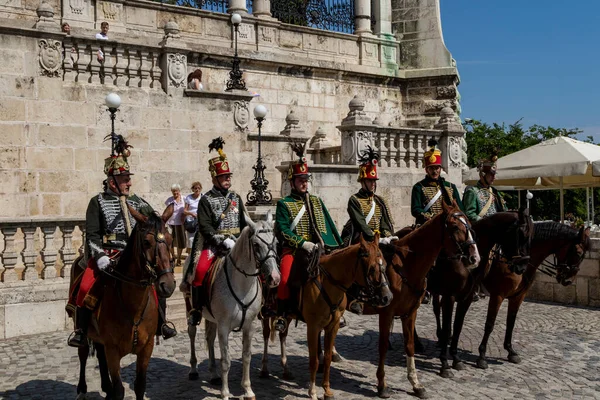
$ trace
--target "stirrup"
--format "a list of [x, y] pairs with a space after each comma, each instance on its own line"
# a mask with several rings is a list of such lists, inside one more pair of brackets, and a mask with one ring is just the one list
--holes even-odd
[[202, 310], [192, 309], [188, 314], [188, 320], [187, 318], [188, 325], [195, 326], [199, 325], [201, 321], [202, 317]]
[[357, 300], [352, 300], [350, 304], [348, 306], [348, 310], [355, 314], [360, 315], [364, 314], [363, 313], [363, 307], [362, 303]]
[[[67, 342], [68, 346], [77, 348], [84, 347], [88, 344], [87, 334], [86, 336], [81, 329], [77, 329], [71, 333], [68, 338]], [[76, 336], [77, 335], [81, 335], [81, 341], [77, 341], [75, 340]]]
[[287, 320], [280, 316], [274, 320], [272, 329], [273, 329], [281, 333], [285, 332], [286, 331], [288, 327]]
[[[177, 331], [173, 322], [169, 321], [166, 321], [162, 324], [161, 329], [161, 336], [162, 336], [164, 340], [174, 337], [177, 335]], [[167, 332], [169, 328], [172, 331], [168, 334], [166, 334], [166, 330]]]

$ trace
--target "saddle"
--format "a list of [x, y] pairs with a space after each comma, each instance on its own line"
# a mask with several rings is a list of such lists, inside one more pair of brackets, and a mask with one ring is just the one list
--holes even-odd
[[217, 275], [226, 260], [226, 256], [215, 257], [215, 258], [211, 264], [203, 280], [202, 285], [199, 289], [199, 294], [202, 298], [202, 302], [210, 314], [214, 316], [211, 309], [212, 288]]

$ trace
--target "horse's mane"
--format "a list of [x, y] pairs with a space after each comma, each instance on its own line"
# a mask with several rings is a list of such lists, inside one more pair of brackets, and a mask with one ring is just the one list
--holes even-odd
[[[250, 236], [251, 229], [247, 225], [242, 231], [240, 235], [236, 241], [236, 245], [234, 247], [232, 251], [231, 256], [237, 259], [240, 257], [249, 257], [249, 261], [252, 261], [254, 258], [254, 251], [252, 250]], [[272, 228], [267, 221], [264, 221], [256, 221], [254, 222], [256, 229], [255, 233], [262, 229], [272, 229]]]
[[574, 240], [578, 238], [579, 231], [575, 228], [557, 222], [551, 221], [547, 221], [543, 222], [534, 222], [534, 229], [533, 242], [542, 241], [552, 239], [569, 240]]
[[135, 243], [139, 234], [139, 231], [143, 228], [148, 230], [157, 231], [161, 231], [164, 223], [160, 217], [156, 213], [151, 213], [148, 217], [146, 222], [137, 222], [134, 227], [131, 234], [127, 240], [127, 244], [121, 255], [119, 259], [118, 266], [120, 266], [124, 261], [128, 262], [135, 256], [133, 252], [134, 251]]

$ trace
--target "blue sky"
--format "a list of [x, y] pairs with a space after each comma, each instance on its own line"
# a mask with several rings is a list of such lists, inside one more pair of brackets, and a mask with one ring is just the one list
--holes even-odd
[[560, 128], [579, 128], [585, 131], [583, 136], [592, 135], [600, 141], [600, 1], [591, 0], [576, 2], [549, 0], [440, 0], [443, 33], [446, 45], [456, 60], [461, 78], [459, 89], [462, 96], [462, 118], [474, 118], [486, 122], [511, 123], [521, 118], [525, 127], [535, 124]]

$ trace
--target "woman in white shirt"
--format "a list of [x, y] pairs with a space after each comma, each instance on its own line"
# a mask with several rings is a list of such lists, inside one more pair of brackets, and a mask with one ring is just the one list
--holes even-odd
[[187, 247], [186, 245], [187, 239], [183, 225], [185, 202], [181, 195], [181, 188], [179, 184], [173, 184], [171, 187], [171, 191], [173, 195], [166, 200], [165, 204], [167, 207], [173, 204], [173, 212], [170, 218], [167, 222], [167, 225], [171, 228], [173, 235], [173, 248], [177, 247], [177, 255], [176, 266], [180, 266], [183, 249]]
[[[183, 212], [184, 218], [188, 216], [193, 216], [197, 221], [197, 211], [199, 202], [202, 196], [202, 186], [200, 182], [193, 182], [192, 185], [192, 194], [185, 197], [185, 207]], [[195, 233], [186, 232], [187, 236], [187, 250], [188, 256], [191, 252], [191, 248], [193, 243]]]

